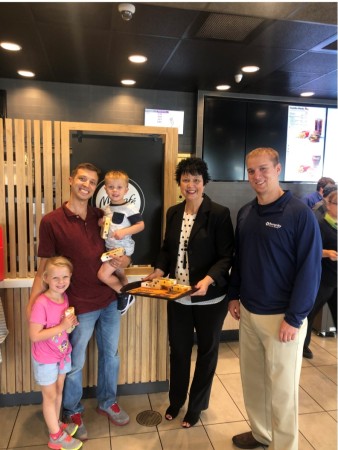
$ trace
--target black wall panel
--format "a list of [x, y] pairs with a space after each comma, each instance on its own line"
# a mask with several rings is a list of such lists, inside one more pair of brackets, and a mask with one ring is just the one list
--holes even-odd
[[[164, 152], [162, 140], [157, 138], [139, 137], [129, 137], [98, 135], [89, 135], [84, 133], [79, 135], [75, 133], [71, 138], [71, 169], [83, 162], [90, 162], [97, 166], [102, 172], [101, 181], [108, 170], [122, 170], [126, 172], [131, 180], [139, 187], [143, 197], [141, 207], [145, 224], [145, 230], [133, 236], [135, 243], [135, 250], [132, 260], [132, 264], [153, 264], [159, 250], [161, 242], [161, 230], [163, 185], [163, 168]], [[100, 183], [93, 197], [94, 202], [102, 185]]]
[[236, 101], [213, 97], [206, 97], [204, 107], [203, 146], [203, 158], [208, 165], [211, 177], [213, 181], [225, 180], [230, 181], [243, 180], [244, 170], [245, 144], [246, 114], [246, 102]]
[[6, 118], [7, 116], [7, 94], [5, 90], [0, 90], [0, 118]]

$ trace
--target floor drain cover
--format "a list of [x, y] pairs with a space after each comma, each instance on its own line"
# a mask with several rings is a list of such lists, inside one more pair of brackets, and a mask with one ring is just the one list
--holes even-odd
[[150, 427], [152, 426], [156, 426], [161, 423], [162, 419], [162, 417], [160, 413], [156, 411], [151, 410], [147, 410], [138, 414], [136, 417], [137, 422], [141, 425]]

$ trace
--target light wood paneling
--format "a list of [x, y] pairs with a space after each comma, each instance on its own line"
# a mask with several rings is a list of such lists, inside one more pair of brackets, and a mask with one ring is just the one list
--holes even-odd
[[[4, 231], [5, 267], [5, 278], [10, 279], [33, 279], [37, 265], [38, 228], [43, 215], [56, 208], [69, 198], [70, 152], [69, 143], [71, 130], [109, 133], [134, 137], [156, 134], [162, 138], [164, 145], [164, 164], [163, 183], [165, 187], [163, 202], [163, 224], [166, 211], [176, 201], [176, 190], [174, 176], [177, 158], [178, 135], [176, 129], [125, 125], [77, 123], [13, 119], [5, 119], [3, 128], [0, 123], [0, 203], [7, 206], [0, 208], [0, 223]], [[164, 381], [168, 379], [168, 350], [166, 316], [166, 301], [138, 297], [133, 308], [121, 319], [121, 332], [119, 349], [121, 360], [119, 384]], [[28, 328], [25, 312], [31, 290], [26, 284], [21, 287], [0, 289], [9, 335], [1, 346], [3, 362], [0, 366], [0, 394], [13, 394], [40, 390], [34, 381], [31, 367]], [[97, 378], [97, 348], [94, 338], [89, 343], [86, 362], [83, 372], [83, 386], [95, 386]]]
[[15, 170], [16, 192], [14, 205], [16, 221], [15, 224], [15, 230], [17, 233], [16, 249], [17, 253], [17, 273], [19, 277], [25, 277], [28, 273], [27, 269], [28, 261], [27, 257], [28, 255], [27, 242], [29, 242], [27, 224], [27, 209], [26, 188], [27, 174], [25, 160], [25, 138], [24, 121], [16, 119], [14, 122], [15, 162]]
[[14, 278], [17, 276], [16, 263], [17, 252], [16, 239], [16, 234], [15, 205], [16, 200], [15, 189], [16, 182], [14, 173], [15, 167], [14, 161], [13, 134], [13, 123], [10, 119], [5, 119], [5, 142], [6, 170], [7, 192], [7, 203], [5, 197], [0, 204], [7, 206], [6, 216], [6, 223], [8, 232], [7, 239], [7, 252], [9, 256], [9, 260], [5, 262], [5, 271], [6, 269], [6, 263], [9, 262], [8, 273], [8, 277]]
[[28, 217], [27, 216], [28, 224], [28, 230], [29, 228], [27, 246], [28, 244], [28, 276], [33, 278], [35, 271], [35, 250], [34, 243], [35, 239], [34, 234], [34, 229], [35, 225], [34, 218], [34, 201], [35, 203], [34, 194], [33, 162], [32, 133], [32, 124], [30, 120], [27, 120], [27, 138], [26, 151], [27, 177], [26, 181], [27, 185], [27, 189]]
[[42, 193], [43, 185], [42, 178], [43, 180], [42, 169], [41, 144], [41, 127], [39, 121], [35, 120], [33, 123], [34, 138], [33, 141], [34, 155], [32, 173], [34, 179], [35, 187], [35, 224], [36, 246], [37, 242], [38, 227], [42, 218], [43, 214], [43, 206]]
[[[43, 122], [17, 119], [4, 119], [4, 126], [1, 130], [1, 175], [0, 200], [3, 207], [1, 212], [0, 221], [4, 228], [5, 272], [7, 278], [16, 278], [33, 277], [36, 269], [36, 255], [37, 233], [38, 227], [43, 214], [53, 209], [55, 204], [55, 198], [61, 200], [61, 188], [60, 183], [57, 189], [53, 189], [53, 179], [56, 171], [60, 172], [60, 142], [57, 147], [58, 153], [56, 158], [53, 146], [53, 122]], [[60, 141], [60, 123], [56, 122], [54, 126], [56, 139]]]

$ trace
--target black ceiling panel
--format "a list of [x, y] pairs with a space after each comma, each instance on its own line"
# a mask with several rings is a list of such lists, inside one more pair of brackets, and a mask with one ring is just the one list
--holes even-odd
[[90, 29], [109, 30], [111, 26], [112, 7], [112, 3], [100, 3], [98, 8], [95, 3], [86, 2], [74, 3], [70, 2], [62, 3], [39, 3], [27, 3], [26, 6], [30, 8], [36, 24], [55, 24], [73, 28]]
[[331, 56], [331, 54], [315, 52], [308, 52], [303, 54], [293, 61], [283, 66], [283, 70], [294, 72], [306, 72], [314, 74], [323, 74], [328, 73], [337, 69], [337, 55], [333, 53]]
[[[136, 11], [130, 21], [123, 21], [118, 10], [118, 3], [113, 2], [12, 2], [0, 3], [0, 41], [15, 41], [23, 47], [20, 52], [9, 52], [0, 48], [0, 78], [20, 78], [16, 70], [24, 69], [36, 72], [35, 80], [44, 81], [114, 86], [120, 86], [123, 78], [135, 79], [137, 88], [193, 92], [200, 90], [214, 90], [216, 85], [225, 83], [231, 86], [229, 92], [297, 97], [304, 90], [313, 90], [318, 98], [337, 100], [337, 32], [336, 3], [328, 2], [183, 2], [163, 3], [149, 2], [135, 3]], [[244, 65], [258, 65], [261, 69], [255, 74], [243, 74], [242, 82], [236, 83], [234, 77]], [[136, 53], [144, 54], [149, 60], [141, 66], [128, 62], [128, 56]]]
[[337, 34], [337, 28], [330, 25], [324, 25], [286, 21], [275, 21], [254, 40], [253, 44], [263, 46], [292, 49], [309, 50], [325, 40]]

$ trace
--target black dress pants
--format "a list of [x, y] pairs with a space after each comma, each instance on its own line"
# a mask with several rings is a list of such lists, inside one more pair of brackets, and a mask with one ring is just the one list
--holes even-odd
[[219, 344], [223, 323], [227, 313], [228, 301], [224, 298], [221, 302], [209, 305], [183, 305], [176, 302], [168, 301], [168, 324], [170, 351], [170, 379], [169, 400], [171, 406], [179, 408], [185, 403], [189, 386], [192, 348], [194, 343], [194, 329], [196, 330], [198, 350], [195, 369], [189, 395], [188, 412], [199, 412], [208, 408], [212, 383], [217, 364]]
[[315, 302], [313, 308], [308, 317], [308, 325], [307, 334], [305, 339], [304, 346], [308, 347], [310, 345], [311, 337], [311, 333], [313, 325], [314, 320], [316, 316], [322, 307], [327, 303], [328, 303], [336, 329], [337, 331], [337, 286], [332, 286], [322, 283], [321, 283], [319, 288]]

